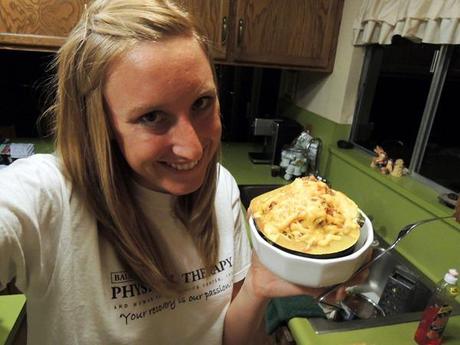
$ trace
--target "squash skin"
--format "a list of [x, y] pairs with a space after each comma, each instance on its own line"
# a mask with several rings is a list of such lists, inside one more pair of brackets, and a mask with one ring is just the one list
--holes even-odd
[[354, 249], [360, 235], [361, 221], [362, 216], [357, 205], [343, 193], [332, 189], [324, 183], [312, 177], [297, 178], [294, 182], [258, 196], [252, 200], [249, 209], [254, 219], [258, 231], [266, 241], [278, 248], [294, 254], [314, 258], [333, 258], [350, 254]]

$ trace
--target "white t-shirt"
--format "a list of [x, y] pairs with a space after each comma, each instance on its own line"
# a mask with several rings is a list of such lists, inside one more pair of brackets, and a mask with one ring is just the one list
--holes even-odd
[[212, 272], [206, 272], [183, 226], [171, 216], [170, 195], [154, 192], [137, 185], [135, 192], [149, 219], [155, 223], [164, 242], [163, 250], [174, 253], [173, 259], [180, 269], [179, 277], [187, 290], [181, 296], [174, 298], [163, 298], [135, 281], [126, 273], [109, 242], [97, 235], [96, 222], [64, 177], [56, 157], [52, 155], [35, 155], [30, 158], [19, 160], [0, 172], [0, 288], [16, 276], [16, 285], [27, 295], [28, 344], [81, 344], [123, 344], [127, 345], [146, 344], [221, 344], [224, 319], [230, 301], [233, 283], [245, 278], [250, 262], [250, 250], [240, 206], [238, 189], [233, 178], [226, 169], [220, 166], [215, 204], [220, 240], [219, 260]]

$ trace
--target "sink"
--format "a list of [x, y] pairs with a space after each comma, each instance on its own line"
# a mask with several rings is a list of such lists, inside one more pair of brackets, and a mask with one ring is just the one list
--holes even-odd
[[282, 186], [282, 184], [276, 185], [277, 184], [272, 184], [268, 185], [264, 184], [266, 185], [240, 185], [238, 186], [240, 191], [240, 198], [242, 203], [247, 210], [248, 207], [250, 202], [254, 197]]
[[[367, 280], [352, 289], [366, 297], [383, 309], [387, 315], [363, 320], [334, 321], [317, 318], [308, 320], [317, 334], [367, 328], [402, 323], [420, 320], [423, 311], [436, 285], [411, 263], [396, 251], [393, 250], [382, 257], [371, 266]], [[389, 246], [381, 237], [375, 234], [374, 256]], [[460, 304], [454, 303], [452, 315], [460, 315]]]
[[[435, 286], [433, 282], [410, 262], [395, 250], [383, 256], [370, 267], [367, 280], [352, 289], [379, 306], [384, 310], [386, 316], [380, 316], [363, 320], [358, 319], [343, 321], [334, 321], [321, 318], [310, 318], [309, 322], [317, 334], [345, 331], [416, 321], [420, 320], [422, 313]], [[281, 186], [282, 185], [239, 185], [242, 204], [247, 208], [252, 198]], [[389, 245], [378, 234], [374, 234], [375, 240], [373, 246], [375, 256]], [[460, 315], [460, 303], [454, 303], [452, 315]], [[411, 241], [408, 237], [405, 241]]]

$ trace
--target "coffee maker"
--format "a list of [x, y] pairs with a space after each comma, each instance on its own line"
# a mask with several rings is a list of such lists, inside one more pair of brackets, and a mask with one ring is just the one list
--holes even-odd
[[288, 118], [277, 118], [273, 119], [259, 118], [255, 118], [252, 126], [253, 128], [253, 135], [258, 136], [264, 136], [264, 142], [262, 151], [256, 152], [249, 152], [249, 157], [252, 163], [257, 164], [263, 164], [278, 165], [281, 159], [281, 151], [283, 146], [291, 144], [294, 139], [302, 132], [303, 128], [298, 122]]

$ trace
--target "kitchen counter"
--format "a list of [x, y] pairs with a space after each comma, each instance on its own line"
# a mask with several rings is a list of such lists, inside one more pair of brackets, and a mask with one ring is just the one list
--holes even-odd
[[[405, 323], [394, 325], [370, 328], [345, 332], [330, 333], [317, 335], [306, 318], [293, 318], [288, 323], [289, 328], [295, 340], [298, 345], [328, 345], [332, 344], [339, 345], [411, 345], [417, 344], [412, 340], [419, 322], [415, 322]], [[460, 345], [460, 316], [456, 316], [450, 318], [444, 334], [444, 338], [443, 345]]]
[[[254, 164], [249, 160], [248, 152], [259, 152], [263, 149], [260, 144], [252, 143], [237, 143], [223, 142], [221, 146], [221, 162], [233, 175], [238, 183], [239, 184], [285, 184], [286, 182], [282, 177], [271, 177], [271, 166], [268, 164]], [[20, 138], [12, 140], [12, 142], [29, 143], [33, 143], [35, 146], [35, 153], [53, 153], [53, 146], [52, 142], [48, 140], [38, 139], [35, 138], [29, 139]]]
[[0, 344], [5, 344], [6, 341], [11, 332], [18, 326], [16, 322], [20, 316], [22, 311], [25, 304], [25, 296], [20, 294], [15, 294], [13, 295], [0, 295]]
[[221, 151], [222, 153], [221, 158], [222, 165], [228, 169], [236, 179], [237, 183], [241, 185], [248, 184], [285, 184], [286, 182], [282, 177], [271, 177], [271, 166], [268, 164], [252, 164], [247, 153], [252, 151], [257, 152], [261, 152], [261, 146], [256, 144], [248, 143], [235, 143], [223, 142]]

